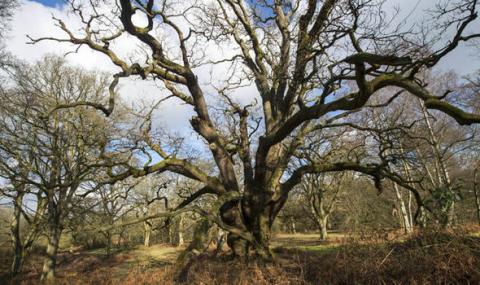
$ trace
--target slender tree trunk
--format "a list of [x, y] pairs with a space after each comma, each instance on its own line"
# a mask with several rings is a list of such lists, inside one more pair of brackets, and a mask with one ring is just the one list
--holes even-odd
[[23, 266], [24, 256], [24, 252], [22, 247], [16, 247], [15, 250], [14, 254], [14, 258], [11, 267], [11, 277], [14, 277], [18, 275], [21, 271]]
[[[412, 231], [413, 231], [414, 223], [412, 212], [412, 191], [408, 191], [408, 205], [407, 209], [409, 225], [410, 225]], [[410, 170], [410, 166], [404, 161], [403, 162], [403, 167], [408, 181], [412, 181], [412, 178]], [[401, 152], [403, 153], [404, 151], [403, 146], [401, 146]]]
[[398, 186], [397, 183], [393, 182], [394, 187], [396, 196], [399, 204], [400, 212], [405, 233], [410, 234], [413, 230], [413, 228], [410, 222], [410, 221], [406, 206], [403, 199], [402, 195]]
[[425, 208], [422, 205], [419, 210], [419, 214], [417, 223], [419, 224], [421, 228], [426, 228], [427, 226], [427, 217]]
[[455, 194], [452, 188], [449, 172], [442, 158], [441, 151], [436, 134], [435, 134], [432, 126], [428, 117], [428, 113], [424, 103], [419, 100], [427, 127], [429, 131], [432, 149], [435, 156], [435, 163], [439, 184], [443, 186], [447, 192], [447, 196], [446, 201], [442, 201], [442, 217], [441, 221], [444, 227], [449, 227], [454, 224], [455, 213], [454, 209], [455, 203]]
[[407, 209], [408, 213], [408, 218], [411, 228], [412, 226], [412, 232], [413, 230], [414, 224], [413, 220], [412, 211], [412, 195], [411, 191], [408, 191], [408, 205]]
[[59, 223], [49, 224], [48, 235], [48, 241], [45, 258], [42, 271], [41, 277], [41, 281], [48, 283], [54, 283], [55, 279], [55, 275], [57, 255], [61, 233], [62, 231], [61, 227]]
[[166, 227], [164, 233], [165, 231], [165, 240], [164, 242], [169, 244], [173, 244], [174, 240], [173, 242], [172, 233], [172, 228], [173, 228], [171, 223], [169, 223]]
[[13, 277], [17, 275], [21, 272], [25, 259], [33, 243], [37, 236], [41, 226], [41, 220], [45, 211], [46, 204], [44, 199], [38, 199], [34, 217], [31, 221], [28, 231], [22, 239], [20, 230], [21, 228], [21, 207], [23, 199], [20, 197], [16, 197], [15, 200], [14, 211], [10, 227], [10, 232], [12, 241], [12, 245], [14, 256], [13, 261], [11, 267], [11, 276]]
[[[419, 217], [416, 217], [416, 218], [415, 222], [412, 214], [411, 203], [412, 197], [412, 193], [413, 192], [409, 191], [409, 199], [408, 206], [409, 218], [410, 224], [413, 230], [414, 223], [415, 224], [419, 224], [421, 228], [425, 228], [426, 226], [426, 221], [427, 223], [425, 209], [420, 203], [421, 202], [416, 199], [420, 199], [422, 198], [417, 198], [415, 199], [419, 213]], [[413, 181], [413, 178], [411, 174], [411, 170], [409, 165], [404, 161], [403, 162], [403, 167], [408, 181]], [[425, 163], [422, 163], [427, 171], [427, 174], [431, 175], [427, 168]], [[416, 150], [420, 156], [421, 157], [423, 156], [418, 148]], [[402, 153], [404, 152], [402, 146], [401, 149]]]
[[111, 230], [105, 230], [107, 231], [103, 231], [102, 233], [105, 238], [106, 242], [106, 246], [105, 251], [106, 249], [106, 255], [109, 256], [111, 255], [112, 247], [113, 247], [112, 234]]
[[149, 248], [151, 240], [149, 239], [151, 238], [152, 226], [150, 222], [148, 221], [144, 221], [144, 246]]
[[24, 248], [22, 242], [20, 231], [21, 215], [21, 208], [24, 194], [21, 192], [14, 198], [14, 210], [13, 215], [10, 226], [10, 233], [12, 242], [13, 252], [13, 261], [11, 267], [11, 276], [13, 277], [17, 275], [21, 271], [23, 263], [24, 252]]
[[292, 234], [296, 234], [296, 228], [295, 219], [292, 217], [290, 217], [291, 228], [291, 232]]
[[444, 227], [448, 227], [452, 226], [455, 222], [455, 202], [456, 201], [452, 200], [449, 205], [447, 209], [446, 217], [446, 221]]
[[179, 218], [177, 232], [177, 240], [178, 238], [177, 246], [183, 246], [184, 244], [183, 226], [183, 215], [180, 215]]
[[479, 224], [480, 224], [480, 193], [478, 193], [478, 189], [477, 188], [478, 186], [477, 177], [479, 169], [477, 167], [474, 172], [474, 178], [473, 189], [475, 197], [476, 206], [477, 210], [477, 216]]

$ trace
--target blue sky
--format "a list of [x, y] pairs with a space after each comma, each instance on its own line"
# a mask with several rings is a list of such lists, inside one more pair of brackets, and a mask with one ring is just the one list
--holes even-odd
[[60, 0], [34, 0], [32, 1], [41, 3], [46, 6], [55, 7], [55, 6], [63, 4], [66, 1]]

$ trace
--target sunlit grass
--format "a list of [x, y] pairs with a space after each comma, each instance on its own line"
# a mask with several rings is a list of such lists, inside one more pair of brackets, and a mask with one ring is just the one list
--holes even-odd
[[337, 249], [338, 245], [336, 244], [325, 244], [323, 245], [302, 246], [298, 246], [297, 248], [301, 250], [307, 251], [320, 254], [333, 252]]

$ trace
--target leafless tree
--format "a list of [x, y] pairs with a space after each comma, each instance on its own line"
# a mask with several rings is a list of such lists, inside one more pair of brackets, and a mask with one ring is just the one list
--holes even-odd
[[15, 64], [15, 61], [11, 54], [5, 50], [4, 42], [7, 37], [10, 26], [10, 21], [16, 8], [18, 8], [19, 4], [18, 0], [7, 1], [9, 0], [1, 0], [0, 3], [0, 70], [7, 68]]
[[476, 167], [474, 171], [473, 184], [473, 189], [475, 197], [475, 201], [477, 216], [480, 225], [480, 195], [478, 187], [479, 182], [478, 181], [478, 177], [479, 167]]
[[[470, 33], [468, 28], [477, 18], [478, 0], [445, 1], [430, 13], [431, 23], [409, 27], [390, 18], [383, 8], [383, 1], [365, 0], [285, 1], [248, 1], [220, 0], [207, 2], [197, 1], [188, 4], [178, 1], [120, 0], [83, 3], [71, 1], [71, 9], [83, 24], [83, 31], [72, 30], [61, 19], [54, 19], [65, 34], [63, 38], [48, 37], [31, 39], [32, 43], [48, 40], [88, 47], [108, 57], [118, 69], [111, 86], [115, 87], [121, 78], [134, 76], [149, 80], [159, 80], [169, 92], [168, 96], [190, 106], [195, 114], [190, 120], [191, 126], [208, 148], [217, 168], [214, 173], [206, 173], [196, 166], [193, 158], [174, 156], [166, 145], [147, 139], [148, 146], [162, 157], [160, 161], [140, 168], [129, 167], [115, 173], [112, 179], [122, 179], [156, 172], [171, 171], [198, 181], [204, 185], [187, 200], [192, 201], [205, 194], [213, 194], [225, 202], [218, 213], [221, 218], [209, 216], [230, 233], [228, 243], [236, 255], [246, 255], [248, 248], [253, 248], [256, 254], [265, 259], [272, 259], [272, 253], [269, 247], [270, 231], [276, 217], [288, 198], [290, 192], [306, 174], [351, 170], [372, 176], [378, 187], [385, 176], [400, 184], [399, 178], [388, 173], [389, 160], [371, 161], [340, 159], [335, 160], [305, 161], [287, 175], [293, 157], [298, 155], [308, 135], [349, 116], [365, 107], [371, 98], [384, 88], [393, 87], [408, 91], [410, 97], [420, 99], [427, 109], [444, 112], [463, 125], [480, 123], [480, 116], [454, 102], [444, 94], [436, 94], [423, 83], [422, 71], [433, 67], [461, 44], [480, 37], [479, 33]], [[212, 92], [198, 80], [201, 67], [209, 64], [230, 64], [234, 71]], [[242, 105], [232, 97], [232, 92], [243, 85], [254, 85], [258, 94], [262, 124], [258, 125], [252, 104]], [[142, 48], [137, 57], [126, 59], [117, 53], [115, 45], [125, 34], [139, 42]], [[220, 48], [228, 45], [233, 47], [232, 57], [208, 60], [203, 45], [208, 43]], [[109, 105], [88, 104], [110, 115], [115, 99], [112, 95]], [[147, 20], [144, 27], [134, 23], [134, 14]], [[227, 125], [232, 119], [236, 124], [233, 132]], [[220, 100], [226, 103], [221, 111], [217, 112]], [[236, 164], [240, 165], [241, 172], [236, 171]]]
[[13, 1], [1, 0], [0, 3], [0, 21], [1, 25], [0, 32], [0, 36], [2, 39], [5, 35], [5, 33], [8, 29], [9, 25], [9, 20], [11, 19], [14, 9], [19, 5], [18, 1], [14, 0]]
[[301, 190], [307, 202], [305, 207], [309, 210], [307, 212], [319, 229], [321, 240], [327, 240], [328, 236], [328, 218], [333, 211], [338, 200], [337, 199], [341, 189], [344, 185], [341, 181], [342, 176], [334, 175], [331, 176], [323, 175], [308, 174], [304, 179], [300, 185]]
[[[156, 177], [145, 177], [133, 190], [132, 201], [134, 206], [141, 216], [144, 218], [157, 212], [169, 210], [169, 201], [164, 190], [168, 187], [169, 182], [158, 179], [153, 179]], [[144, 246], [148, 248], [151, 244], [151, 236], [153, 229], [153, 221], [149, 220], [143, 221], [144, 233]], [[163, 203], [163, 205], [159, 205], [158, 203]]]
[[[69, 67], [62, 58], [48, 57], [32, 65], [24, 64], [15, 68], [10, 87], [1, 93], [2, 106], [0, 108], [1, 121], [0, 126], [0, 175], [8, 181], [15, 212], [11, 228], [15, 257], [12, 271], [16, 273], [20, 270], [26, 247], [32, 244], [29, 235], [22, 240], [18, 231], [21, 215], [29, 221], [34, 234], [38, 233], [39, 221], [44, 225], [44, 233], [48, 239], [46, 254], [41, 280], [50, 280], [54, 279], [57, 252], [60, 238], [72, 201], [76, 195], [86, 194], [85, 184], [100, 175], [102, 167], [111, 166], [111, 161], [108, 157], [109, 142], [116, 129], [111, 121], [93, 110], [82, 107], [62, 109], [62, 105], [87, 100], [94, 102], [105, 96], [106, 89], [105, 76], [98, 74], [91, 74], [81, 69]], [[24, 207], [33, 207], [25, 202], [24, 198], [33, 194], [34, 214], [29, 213]]]

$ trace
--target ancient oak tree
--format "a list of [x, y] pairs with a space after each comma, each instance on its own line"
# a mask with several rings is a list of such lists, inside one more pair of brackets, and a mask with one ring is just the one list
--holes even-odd
[[[435, 94], [423, 84], [420, 74], [436, 65], [459, 46], [480, 36], [469, 28], [477, 19], [477, 0], [446, 1], [424, 16], [433, 20], [427, 25], [407, 26], [401, 19], [391, 18], [383, 6], [385, 1], [365, 0], [313, 0], [305, 1], [267, 0], [259, 1], [225, 0], [197, 1], [112, 0], [108, 1], [70, 1], [71, 10], [83, 25], [80, 31], [60, 19], [53, 19], [64, 33], [64, 37], [31, 38], [32, 43], [52, 41], [86, 47], [105, 55], [118, 69], [110, 88], [114, 89], [121, 78], [134, 77], [162, 82], [165, 97], [189, 105], [194, 113], [190, 120], [191, 128], [200, 136], [216, 166], [216, 171], [208, 174], [195, 165], [195, 160], [169, 153], [171, 149], [147, 134], [144, 141], [162, 158], [142, 168], [128, 167], [111, 174], [114, 180], [157, 172], [170, 171], [198, 181], [204, 185], [181, 205], [185, 205], [206, 194], [235, 197], [220, 208], [218, 223], [229, 232], [228, 244], [236, 255], [245, 255], [250, 248], [259, 256], [269, 259], [273, 256], [269, 248], [270, 232], [273, 222], [286, 201], [291, 190], [300, 182], [305, 174], [348, 170], [360, 172], [372, 177], [379, 188], [384, 176], [397, 179], [388, 173], [388, 160], [367, 163], [348, 159], [307, 161], [292, 169], [292, 159], [301, 158], [305, 138], [336, 122], [348, 119], [350, 115], [363, 108], [378, 91], [388, 87], [406, 91], [401, 95], [419, 98], [427, 109], [444, 112], [463, 125], [480, 123], [480, 116], [449, 101], [453, 94]], [[232, 67], [220, 81], [221, 86], [209, 86], [199, 79], [206, 65], [226, 65]], [[231, 93], [245, 85], [254, 86], [257, 104], [242, 104]], [[140, 50], [133, 56], [123, 56], [118, 50], [121, 40], [136, 41]], [[212, 50], [230, 49], [225, 58], [211, 57], [206, 49], [208, 45], [218, 47]], [[114, 92], [107, 106], [91, 105], [109, 115], [115, 101]], [[145, 23], [140, 25], [136, 18], [143, 18]]]

